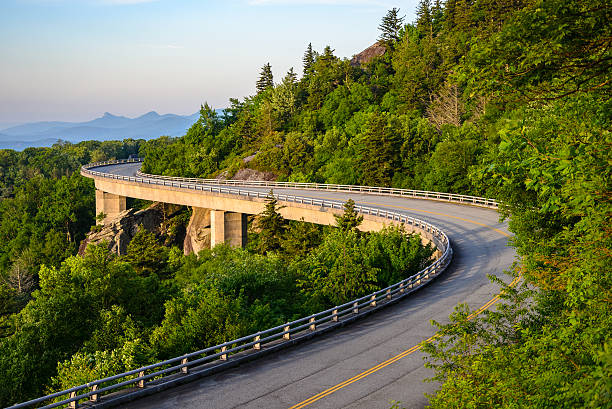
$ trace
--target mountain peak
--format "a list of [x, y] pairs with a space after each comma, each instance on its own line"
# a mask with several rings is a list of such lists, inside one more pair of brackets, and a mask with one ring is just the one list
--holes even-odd
[[158, 118], [160, 115], [155, 111], [151, 111], [137, 118], [138, 119], [145, 119]]
[[103, 114], [103, 118], [115, 118], [118, 117], [108, 112], [106, 112]]

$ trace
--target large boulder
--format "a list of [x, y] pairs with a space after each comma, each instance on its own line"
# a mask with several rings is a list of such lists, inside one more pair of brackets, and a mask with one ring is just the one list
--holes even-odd
[[183, 246], [184, 254], [187, 255], [193, 253], [197, 253], [205, 248], [210, 248], [211, 244], [211, 232], [210, 209], [193, 207], [192, 214], [187, 227]]

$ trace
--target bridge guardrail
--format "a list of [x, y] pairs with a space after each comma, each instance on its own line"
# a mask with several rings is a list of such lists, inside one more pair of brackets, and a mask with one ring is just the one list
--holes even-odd
[[[458, 203], [490, 208], [497, 209], [499, 204], [496, 200], [477, 196], [456, 194], [440, 192], [408, 189], [404, 189], [384, 187], [376, 187], [353, 185], [329, 184], [298, 182], [251, 181], [192, 178], [187, 178], [166, 176], [146, 174], [138, 171], [136, 176], [166, 180], [194, 183], [234, 186], [246, 186], [288, 188], [309, 189], [335, 191], [354, 192], [370, 193], [421, 199]], [[92, 163], [84, 166], [83, 169], [90, 169], [96, 167], [113, 164], [120, 163], [142, 162], [143, 158], [136, 158], [120, 161], [112, 161]]]
[[376, 187], [353, 185], [327, 184], [300, 182], [251, 181], [210, 179], [194, 178], [188, 178], [154, 175], [143, 173], [138, 170], [136, 176], [159, 179], [192, 183], [197, 183], [236, 186], [246, 186], [307, 189], [378, 194], [432, 200], [466, 204], [496, 209], [498, 208], [498, 202], [495, 200], [476, 196], [455, 194], [439, 192], [383, 187]]
[[[429, 234], [442, 255], [433, 263], [411, 276], [387, 287], [351, 301], [290, 322], [214, 346], [112, 376], [97, 380], [12, 406], [8, 409], [23, 408], [41, 404], [68, 395], [65, 399], [43, 406], [47, 409], [66, 405], [77, 407], [80, 400], [86, 399], [91, 403], [98, 403], [103, 394], [134, 385], [140, 389], [145, 388], [149, 380], [155, 379], [155, 383], [166, 377], [189, 373], [195, 367], [217, 361], [227, 361], [233, 355], [250, 350], [260, 350], [268, 344], [287, 341], [297, 334], [308, 332], [317, 332], [317, 327], [328, 324], [333, 324], [363, 314], [363, 310], [376, 308], [403, 297], [427, 284], [445, 270], [452, 260], [453, 251], [448, 238], [444, 231], [429, 223], [400, 213], [356, 205], [355, 209], [362, 214], [373, 215], [409, 225]], [[162, 178], [149, 178], [117, 175], [91, 170], [93, 168], [111, 164], [139, 162], [140, 158], [120, 161], [102, 162], [83, 166], [82, 172], [89, 175], [121, 180], [221, 193], [237, 194], [241, 196], [267, 198], [269, 193], [256, 192], [239, 189], [200, 185], [196, 182], [179, 181]], [[274, 196], [279, 200], [306, 204], [342, 210], [343, 202], [280, 194]]]

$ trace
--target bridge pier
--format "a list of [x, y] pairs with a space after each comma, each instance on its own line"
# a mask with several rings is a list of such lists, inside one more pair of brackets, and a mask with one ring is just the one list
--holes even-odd
[[226, 242], [230, 245], [236, 247], [243, 247], [246, 245], [247, 235], [247, 215], [243, 213], [237, 213], [220, 210], [211, 209], [210, 214], [211, 238], [211, 248], [218, 244]]
[[96, 216], [103, 212], [105, 216], [104, 220], [98, 221], [97, 220], [97, 224], [104, 224], [106, 221], [115, 217], [121, 212], [126, 210], [126, 197], [117, 195], [100, 190], [96, 188]]

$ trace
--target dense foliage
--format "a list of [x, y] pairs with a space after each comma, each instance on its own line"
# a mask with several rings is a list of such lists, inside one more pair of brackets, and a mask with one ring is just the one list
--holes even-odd
[[81, 241], [94, 222], [94, 191], [92, 181], [79, 176], [80, 166], [88, 162], [119, 158], [125, 158], [138, 152], [141, 141], [127, 140], [121, 142], [104, 142], [90, 141], [77, 144], [57, 144], [50, 148], [29, 148], [21, 152], [0, 149], [0, 295], [0, 334], [5, 330], [4, 318], [11, 312], [18, 311], [30, 299], [30, 294], [37, 286], [39, 267], [43, 265], [58, 267], [65, 258], [76, 253]]
[[471, 92], [487, 94], [498, 113], [489, 120], [489, 131], [497, 141], [487, 152], [483, 165], [474, 170], [474, 181], [505, 203], [503, 211], [510, 219], [510, 228], [515, 234], [513, 243], [522, 259], [514, 274], [520, 274], [524, 284], [515, 289], [507, 289], [507, 304], [479, 320], [468, 320], [470, 311], [464, 306], [458, 308], [448, 325], [440, 325], [445, 337], [427, 347], [429, 364], [436, 369], [436, 379], [444, 382], [442, 388], [430, 401], [433, 408], [538, 407], [573, 408], [580, 407], [607, 408], [612, 406], [612, 318], [611, 298], [612, 276], [610, 220], [612, 216], [611, 185], [612, 150], [610, 88], [612, 55], [610, 49], [612, 9], [606, 1], [574, 2], [549, 0], [538, 1], [518, 12], [493, 36], [473, 46], [459, 70]]

